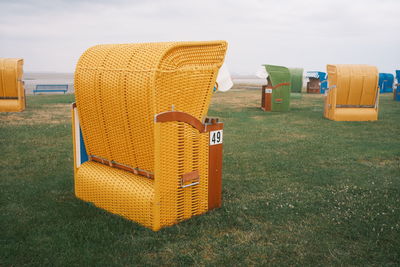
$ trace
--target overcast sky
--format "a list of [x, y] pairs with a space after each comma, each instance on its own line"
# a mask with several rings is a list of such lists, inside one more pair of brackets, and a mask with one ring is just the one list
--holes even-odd
[[324, 70], [327, 63], [351, 63], [376, 65], [381, 72], [392, 72], [396, 69], [400, 69], [400, 0], [238, 0], [234, 1], [222, 0], [156, 0], [152, 1], [126, 0], [83, 0], [0, 0], [0, 57], [21, 57], [25, 59], [25, 72], [45, 71], [62, 72], [73, 72], [79, 56], [90, 46], [106, 43], [125, 43], [194, 40], [228, 40], [229, 46], [226, 63], [233, 74], [254, 74], [261, 64], [273, 64], [291, 67], [302, 67], [308, 70]]

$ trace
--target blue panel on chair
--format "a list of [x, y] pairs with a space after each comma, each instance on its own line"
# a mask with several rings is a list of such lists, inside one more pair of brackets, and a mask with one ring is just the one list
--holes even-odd
[[85, 145], [83, 138], [81, 128], [80, 131], [80, 152], [81, 164], [87, 161], [88, 161], [88, 157]]
[[380, 93], [388, 93], [393, 92], [394, 75], [389, 73], [379, 73], [379, 81]]
[[320, 93], [323, 94], [324, 94], [326, 89], [328, 88], [327, 75], [325, 72], [318, 72], [318, 74], [320, 82]]

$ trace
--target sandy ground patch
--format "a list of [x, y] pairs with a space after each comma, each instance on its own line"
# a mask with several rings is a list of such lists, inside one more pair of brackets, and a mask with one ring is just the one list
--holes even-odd
[[0, 114], [0, 121], [6, 125], [24, 125], [47, 124], [60, 124], [69, 122], [71, 118], [70, 104], [51, 104], [39, 109], [27, 110], [23, 112], [4, 113]]

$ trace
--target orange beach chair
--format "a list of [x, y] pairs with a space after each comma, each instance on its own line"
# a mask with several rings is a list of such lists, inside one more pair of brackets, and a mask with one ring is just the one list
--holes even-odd
[[365, 65], [327, 65], [328, 79], [328, 83], [329, 87], [325, 97], [324, 116], [325, 117], [331, 120], [340, 121], [373, 121], [378, 119], [379, 88], [378, 87], [378, 72], [377, 67]]
[[[223, 123], [206, 117], [219, 69], [223, 63], [228, 43], [222, 41], [210, 42], [177, 42], [107, 45], [99, 45], [88, 49], [80, 58], [76, 68], [75, 77], [76, 102], [73, 106], [73, 122], [75, 166], [74, 176], [76, 196], [110, 212], [124, 217], [156, 231], [163, 227], [172, 225], [221, 206], [221, 185]], [[84, 149], [87, 156], [81, 156]]]
[[25, 110], [25, 97], [24, 84], [22, 80], [23, 70], [23, 59], [15, 58], [0, 58], [0, 112], [19, 112]]

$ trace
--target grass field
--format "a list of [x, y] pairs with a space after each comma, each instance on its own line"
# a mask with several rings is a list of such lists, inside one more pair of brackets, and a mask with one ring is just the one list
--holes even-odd
[[219, 209], [155, 233], [134, 223], [101, 210], [74, 197], [73, 186], [73, 169], [70, 109], [74, 95], [28, 96], [28, 108], [24, 113], [0, 114], [0, 217], [0, 266], [43, 265], [61, 266], [166, 265], [232, 265], [345, 265], [400, 266], [400, 103], [392, 101], [389, 95], [381, 96], [379, 122], [334, 122], [322, 118], [322, 95], [306, 95], [292, 99], [291, 111], [287, 113], [267, 113], [258, 108], [260, 95], [259, 90], [234, 90], [224, 94], [216, 93], [209, 115], [218, 116], [225, 122], [224, 138], [223, 207]]

